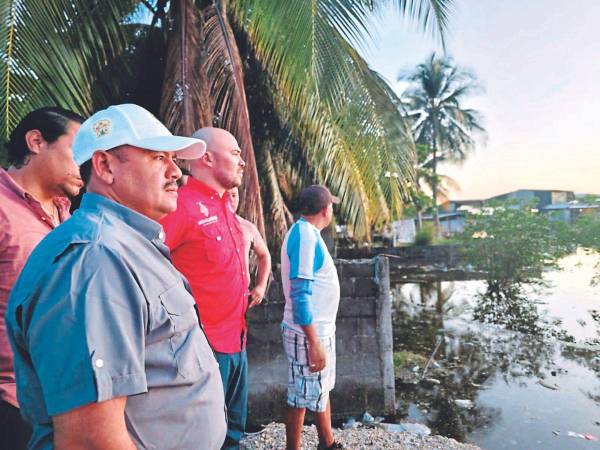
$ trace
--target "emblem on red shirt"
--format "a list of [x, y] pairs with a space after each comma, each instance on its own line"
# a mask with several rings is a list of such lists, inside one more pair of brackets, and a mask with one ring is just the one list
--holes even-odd
[[208, 224], [214, 223], [218, 221], [218, 217], [216, 216], [210, 216], [210, 217], [198, 221], [198, 225], [203, 226], [210, 225]]
[[203, 204], [202, 202], [198, 202], [198, 205], [200, 209], [200, 212], [207, 217], [209, 216], [209, 212], [208, 208], [204, 205]]

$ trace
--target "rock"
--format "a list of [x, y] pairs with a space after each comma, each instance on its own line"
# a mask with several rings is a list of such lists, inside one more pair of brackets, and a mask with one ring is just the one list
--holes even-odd
[[[334, 438], [343, 444], [346, 448], [354, 450], [429, 450], [433, 449], [444, 450], [480, 450], [480, 448], [472, 444], [462, 444], [452, 439], [439, 436], [420, 436], [411, 432], [391, 433], [379, 428], [362, 428], [343, 430], [334, 429]], [[241, 450], [279, 450], [285, 447], [285, 425], [278, 423], [271, 423], [260, 432], [251, 434], [241, 440]], [[302, 450], [315, 449], [318, 444], [318, 438], [315, 426], [304, 426], [302, 434]]]

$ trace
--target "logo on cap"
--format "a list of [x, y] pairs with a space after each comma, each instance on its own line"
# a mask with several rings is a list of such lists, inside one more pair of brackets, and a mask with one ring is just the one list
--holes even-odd
[[108, 135], [111, 131], [112, 124], [110, 120], [106, 119], [102, 119], [98, 121], [92, 126], [92, 129], [95, 134], [97, 138], [99, 138], [103, 136]]

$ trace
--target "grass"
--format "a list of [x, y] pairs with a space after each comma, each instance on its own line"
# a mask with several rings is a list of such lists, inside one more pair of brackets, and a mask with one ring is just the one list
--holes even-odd
[[426, 365], [428, 358], [422, 355], [408, 351], [397, 351], [393, 353], [393, 358], [396, 377], [401, 371], [410, 369], [416, 365], [422, 368]]

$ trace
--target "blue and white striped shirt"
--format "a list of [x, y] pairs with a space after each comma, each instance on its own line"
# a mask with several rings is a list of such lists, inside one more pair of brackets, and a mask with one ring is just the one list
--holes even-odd
[[286, 300], [283, 322], [285, 326], [302, 333], [302, 325], [315, 324], [319, 337], [329, 337], [335, 333], [335, 323], [340, 295], [340, 288], [336, 268], [318, 229], [302, 218], [290, 228], [283, 242], [281, 253], [281, 272], [283, 289]]

